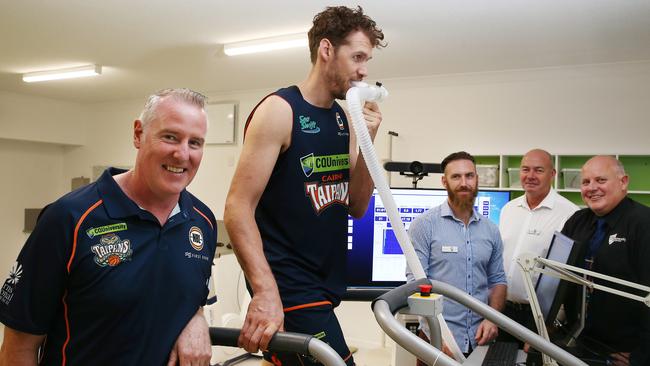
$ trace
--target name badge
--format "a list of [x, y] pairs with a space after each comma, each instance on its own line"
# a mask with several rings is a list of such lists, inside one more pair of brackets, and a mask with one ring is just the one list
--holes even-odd
[[458, 247], [456, 246], [442, 246], [442, 252], [445, 253], [458, 253]]

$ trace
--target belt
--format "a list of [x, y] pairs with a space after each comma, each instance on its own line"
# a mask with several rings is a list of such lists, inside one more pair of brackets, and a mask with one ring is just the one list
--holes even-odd
[[517, 311], [530, 311], [530, 305], [525, 303], [517, 303], [509, 301], [506, 302], [506, 307], [513, 309]]

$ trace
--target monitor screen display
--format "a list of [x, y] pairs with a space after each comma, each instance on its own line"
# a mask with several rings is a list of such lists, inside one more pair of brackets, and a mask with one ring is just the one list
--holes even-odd
[[[371, 198], [365, 215], [359, 219], [349, 218], [348, 231], [347, 287], [352, 288], [388, 288], [398, 286], [406, 282], [405, 271], [406, 261], [390, 223], [383, 203], [376, 189]], [[394, 188], [391, 191], [403, 222], [407, 231], [411, 222], [418, 216], [431, 208], [439, 205], [447, 199], [447, 192], [443, 189], [416, 189]], [[475, 208], [479, 213], [488, 218], [498, 225], [502, 207], [510, 200], [510, 191], [479, 191], [475, 204]]]
[[[556, 318], [562, 301], [562, 299], [558, 294], [560, 279], [554, 276], [540, 273], [536, 286], [536, 294], [542, 313], [547, 324], [551, 325]], [[574, 241], [559, 232], [555, 231], [546, 258], [563, 264], [570, 263], [571, 255], [573, 251]]]

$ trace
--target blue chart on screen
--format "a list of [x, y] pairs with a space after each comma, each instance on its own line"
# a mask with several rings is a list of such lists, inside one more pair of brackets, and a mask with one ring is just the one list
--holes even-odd
[[382, 254], [404, 254], [399, 244], [395, 234], [392, 229], [384, 229], [383, 249]]

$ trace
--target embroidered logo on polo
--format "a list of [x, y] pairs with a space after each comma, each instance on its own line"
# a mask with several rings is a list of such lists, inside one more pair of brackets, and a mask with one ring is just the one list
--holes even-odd
[[301, 129], [302, 132], [306, 133], [315, 134], [320, 132], [320, 128], [317, 125], [317, 121], [312, 121], [310, 116], [304, 116], [300, 115], [299, 118], [300, 125]]
[[96, 236], [127, 230], [127, 223], [117, 223], [94, 228], [89, 228], [86, 232], [87, 236], [92, 239]]
[[115, 267], [123, 262], [131, 260], [132, 250], [130, 240], [127, 239], [123, 240], [117, 235], [112, 233], [101, 236], [99, 244], [91, 246], [91, 250], [95, 255], [94, 262], [102, 267], [108, 266]]
[[350, 163], [349, 154], [326, 155], [322, 156], [316, 156], [312, 153], [311, 153], [300, 158], [300, 163], [302, 170], [306, 177], [310, 177], [314, 172], [318, 173], [348, 169], [349, 169]]
[[203, 248], [204, 242], [203, 235], [201, 229], [195, 226], [194, 226], [190, 228], [189, 233], [189, 240], [192, 247], [197, 251], [201, 251]]
[[16, 261], [10, 270], [8, 278], [6, 281], [8, 283], [15, 286], [19, 281], [22, 275], [23, 269], [22, 270], [22, 265], [17, 262]]
[[8, 306], [14, 295], [14, 291], [22, 275], [23, 270], [21, 264], [16, 261], [10, 270], [8, 278], [5, 281], [0, 290], [0, 302]]
[[617, 236], [616, 232], [615, 234], [609, 236], [608, 243], [610, 245], [614, 244], [612, 243], [626, 242], [626, 238], [620, 237], [622, 238], [617, 237]]

